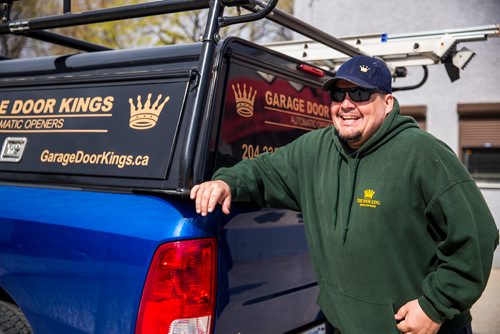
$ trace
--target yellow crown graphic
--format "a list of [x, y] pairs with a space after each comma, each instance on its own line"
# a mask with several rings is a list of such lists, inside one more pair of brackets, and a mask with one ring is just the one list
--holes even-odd
[[371, 69], [369, 67], [364, 65], [360, 65], [360, 71], [363, 72], [367, 72]]
[[149, 93], [146, 101], [143, 105], [141, 99], [142, 99], [141, 95], [137, 95], [137, 104], [135, 104], [132, 98], [129, 99], [130, 109], [130, 115], [129, 126], [134, 129], [143, 130], [153, 128], [156, 124], [165, 104], [169, 101], [170, 97], [168, 96], [161, 102], [162, 94], [159, 94], [155, 101], [151, 106], [151, 98], [153, 94]]
[[237, 83], [235, 88], [235, 84], [231, 85], [235, 95], [236, 105], [236, 110], [239, 115], [243, 117], [253, 117], [255, 99], [256, 97], [257, 91], [252, 89], [254, 88], [249, 86], [249, 91], [247, 92], [246, 84], [243, 84], [243, 92], [241, 89], [239, 83]]
[[375, 193], [375, 191], [371, 189], [368, 189], [364, 190], [364, 195], [365, 199], [372, 199]]

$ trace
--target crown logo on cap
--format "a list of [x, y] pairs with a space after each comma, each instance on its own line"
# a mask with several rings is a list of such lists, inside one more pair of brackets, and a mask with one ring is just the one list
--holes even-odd
[[372, 199], [375, 193], [375, 191], [371, 189], [368, 189], [364, 190], [364, 198], [367, 199]]
[[130, 109], [130, 115], [129, 126], [134, 129], [139, 130], [144, 130], [152, 128], [155, 126], [162, 111], [166, 103], [169, 101], [170, 97], [168, 96], [161, 102], [162, 94], [159, 94], [154, 103], [151, 106], [151, 100], [152, 94], [149, 92], [146, 102], [142, 105], [141, 95], [137, 95], [137, 104], [135, 104], [132, 98], [129, 99]]
[[370, 69], [368, 66], [364, 65], [360, 65], [360, 71], [365, 73], [369, 71]]
[[243, 117], [251, 117], [253, 116], [255, 100], [257, 91], [252, 89], [254, 88], [250, 86], [248, 92], [247, 91], [246, 84], [243, 84], [243, 89], [242, 91], [238, 82], [235, 88], [235, 84], [231, 85], [235, 96], [236, 104], [236, 110], [239, 115]]

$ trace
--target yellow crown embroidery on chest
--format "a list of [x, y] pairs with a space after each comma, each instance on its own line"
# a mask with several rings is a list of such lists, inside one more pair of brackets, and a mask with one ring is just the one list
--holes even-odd
[[376, 209], [377, 208], [382, 204], [380, 199], [373, 199], [374, 196], [376, 192], [372, 189], [365, 189], [363, 192], [363, 198], [358, 198], [356, 199], [356, 203], [358, 203], [360, 207]]
[[371, 189], [368, 189], [364, 190], [364, 198], [368, 199], [372, 199], [375, 193], [375, 191]]

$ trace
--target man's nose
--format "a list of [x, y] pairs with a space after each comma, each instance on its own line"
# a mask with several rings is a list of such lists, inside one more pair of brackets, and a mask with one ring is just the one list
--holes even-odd
[[350, 98], [348, 94], [346, 93], [345, 97], [341, 104], [341, 108], [347, 110], [351, 110], [356, 106]]

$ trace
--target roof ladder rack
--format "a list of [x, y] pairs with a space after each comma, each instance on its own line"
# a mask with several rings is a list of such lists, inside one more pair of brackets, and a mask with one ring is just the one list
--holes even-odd
[[[458, 70], [464, 68], [476, 53], [464, 47], [458, 50], [457, 45], [461, 42], [467, 42], [484, 41], [491, 37], [500, 37], [500, 28], [499, 24], [489, 25], [459, 29], [432, 31], [417, 33], [392, 35], [386, 34], [378, 34], [354, 36], [341, 38], [339, 40], [358, 50], [362, 53], [382, 58], [389, 65], [395, 77], [404, 75], [405, 70], [396, 70], [409, 66], [424, 66], [436, 64], [450, 64]], [[303, 61], [312, 62], [334, 71], [349, 58], [350, 54], [329, 48], [317, 42], [310, 40], [294, 41], [270, 43], [265, 46], [288, 55]], [[449, 76], [453, 80], [458, 78]]]

